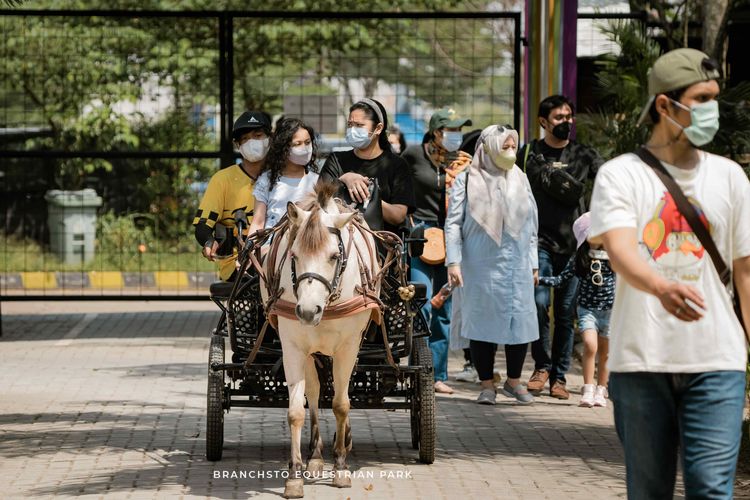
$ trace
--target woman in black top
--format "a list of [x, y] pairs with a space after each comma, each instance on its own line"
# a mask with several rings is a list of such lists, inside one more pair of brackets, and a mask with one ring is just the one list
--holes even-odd
[[[471, 163], [471, 155], [458, 150], [463, 140], [461, 130], [463, 126], [472, 124], [471, 120], [459, 118], [453, 109], [443, 109], [434, 113], [430, 120], [429, 129], [423, 144], [408, 147], [402, 155], [413, 171], [416, 202], [416, 210], [413, 217], [415, 225], [420, 225], [426, 228], [435, 227], [442, 229], [445, 219], [447, 198], [446, 194], [456, 176]], [[448, 375], [447, 368], [450, 338], [451, 301], [449, 297], [441, 308], [433, 310], [429, 300], [422, 309], [430, 325], [430, 345], [433, 357], [435, 384], [435, 391], [441, 393], [452, 393], [453, 391], [446, 383]], [[447, 271], [444, 262], [433, 264], [425, 262], [419, 257], [413, 257], [410, 262], [412, 279], [426, 285], [428, 297], [434, 296], [447, 282]]]
[[386, 132], [388, 125], [386, 112], [381, 103], [371, 99], [364, 99], [351, 106], [347, 125], [346, 139], [354, 150], [332, 153], [324, 164], [320, 176], [321, 181], [340, 182], [342, 190], [353, 201], [363, 204], [369, 197], [370, 178], [377, 179], [380, 192], [384, 229], [395, 232], [405, 220], [407, 213], [413, 211], [415, 204], [411, 173], [405, 161], [391, 151]]

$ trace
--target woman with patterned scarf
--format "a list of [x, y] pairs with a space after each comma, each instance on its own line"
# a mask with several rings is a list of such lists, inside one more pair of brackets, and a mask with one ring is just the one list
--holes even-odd
[[[459, 118], [453, 109], [444, 109], [433, 114], [429, 123], [429, 129], [424, 144], [408, 147], [402, 155], [412, 169], [416, 208], [413, 217], [414, 224], [429, 228], [437, 228], [442, 230], [445, 220], [448, 197], [447, 193], [457, 175], [471, 164], [471, 156], [459, 150], [463, 137], [460, 128], [472, 124], [471, 119]], [[436, 392], [449, 394], [454, 391], [445, 382], [448, 377], [447, 369], [450, 333], [451, 304], [449, 298], [440, 309], [433, 309], [429, 301], [425, 304], [423, 311], [430, 326], [430, 345], [432, 349]], [[412, 257], [410, 264], [412, 272], [412, 279], [427, 286], [427, 296], [431, 297], [447, 283], [447, 273], [444, 261], [426, 263], [422, 257]], [[440, 244], [444, 246], [444, 239], [440, 238]]]

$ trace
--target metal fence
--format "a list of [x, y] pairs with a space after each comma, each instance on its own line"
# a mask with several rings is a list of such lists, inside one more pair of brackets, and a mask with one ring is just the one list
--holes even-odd
[[[245, 109], [262, 109], [276, 116], [298, 116], [311, 123], [327, 146], [342, 143], [348, 105], [359, 98], [372, 95], [384, 103], [391, 121], [399, 125], [410, 143], [420, 142], [432, 111], [448, 105], [473, 120], [475, 129], [494, 123], [514, 123], [518, 128], [520, 116], [520, 13], [419, 13], [36, 11], [0, 11], [0, 187], [4, 231], [0, 235], [0, 290], [4, 300], [88, 298], [93, 299], [164, 299], [204, 297], [216, 275], [213, 264], [204, 260], [192, 235], [191, 220], [211, 173], [238, 160], [231, 143], [232, 119]], [[78, 209], [65, 234], [59, 234], [64, 205]], [[76, 199], [52, 190], [77, 190], [91, 188]]]

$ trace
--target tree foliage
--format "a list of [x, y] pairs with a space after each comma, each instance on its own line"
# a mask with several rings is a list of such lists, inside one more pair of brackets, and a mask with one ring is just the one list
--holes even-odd
[[649, 37], [645, 29], [639, 23], [621, 21], [611, 23], [602, 30], [619, 48], [619, 55], [607, 54], [600, 57], [596, 62], [599, 70], [597, 74], [595, 89], [601, 100], [602, 108], [587, 115], [580, 115], [578, 128], [582, 141], [595, 147], [604, 158], [611, 158], [620, 154], [631, 151], [644, 142], [646, 135], [646, 128], [635, 125], [648, 97], [648, 71], [660, 54], [660, 46]]
[[701, 45], [697, 47], [701, 49], [719, 62], [720, 66], [724, 66], [726, 52], [727, 26], [734, 10], [750, 4], [749, 0], [629, 0], [631, 12], [647, 12], [649, 23], [659, 27], [662, 41], [665, 50], [672, 50], [676, 48], [691, 46], [690, 41], [700, 40]]
[[[648, 70], [661, 53], [661, 47], [648, 35], [641, 23], [615, 22], [604, 28], [604, 32], [619, 48], [619, 55], [607, 54], [600, 57], [597, 62], [599, 68], [595, 89], [601, 99], [602, 108], [579, 117], [580, 140], [593, 146], [607, 159], [632, 150], [646, 141], [649, 127], [636, 125], [648, 97]], [[714, 139], [705, 149], [739, 161], [744, 154], [750, 153], [750, 91], [750, 82], [745, 82], [732, 88], [723, 89], [718, 98], [720, 110], [720, 129]]]

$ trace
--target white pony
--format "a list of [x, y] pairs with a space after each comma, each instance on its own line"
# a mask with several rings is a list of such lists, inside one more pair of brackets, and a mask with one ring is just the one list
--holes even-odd
[[[276, 294], [279, 300], [272, 300], [267, 313], [272, 324], [276, 322], [282, 346], [284, 370], [289, 393], [288, 421], [291, 433], [291, 450], [290, 475], [286, 482], [284, 494], [285, 498], [301, 498], [303, 494], [303, 475], [320, 475], [324, 465], [318, 415], [320, 384], [313, 354], [319, 353], [333, 358], [334, 397], [332, 406], [336, 419], [333, 484], [338, 487], [351, 487], [351, 477], [347, 470], [346, 457], [352, 446], [351, 432], [348, 415], [350, 407], [348, 387], [365, 329], [371, 317], [381, 321], [377, 300], [379, 292], [374, 280], [365, 278], [376, 276], [379, 270], [374, 239], [370, 233], [361, 230], [352, 220], [356, 213], [340, 211], [332, 196], [334, 189], [328, 185], [316, 189], [316, 199], [309, 199], [305, 210], [291, 203], [287, 207], [289, 226], [287, 231], [276, 234], [264, 264], [269, 289], [261, 287], [264, 303]], [[305, 396], [310, 410], [311, 424], [310, 453], [307, 464], [307, 474], [303, 474], [300, 445], [305, 416]]]

